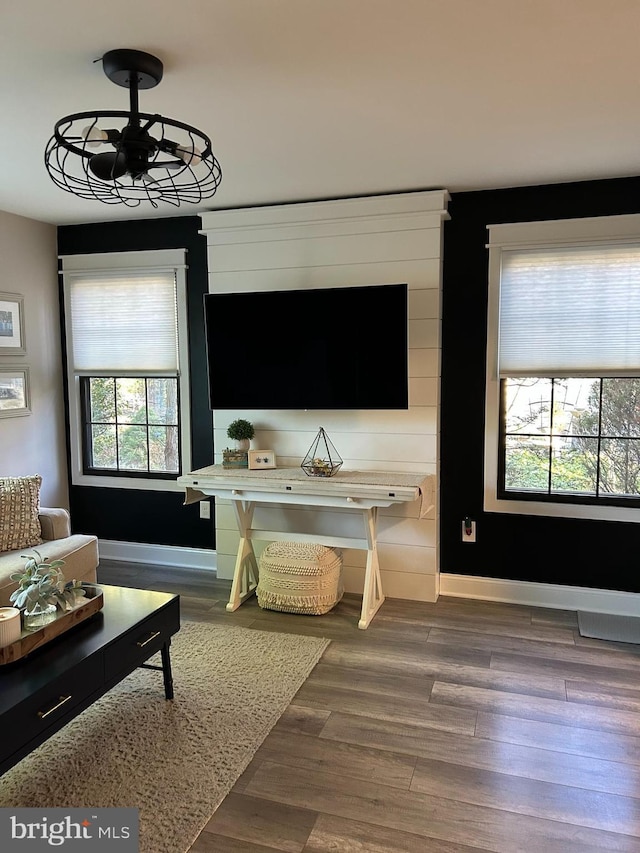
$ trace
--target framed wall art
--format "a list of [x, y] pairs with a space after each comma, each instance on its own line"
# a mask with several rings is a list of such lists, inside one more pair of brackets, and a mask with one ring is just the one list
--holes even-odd
[[6, 367], [0, 364], [0, 417], [11, 417], [31, 414], [29, 382], [29, 369], [25, 367]]
[[0, 355], [18, 355], [26, 353], [24, 326], [24, 298], [19, 294], [0, 293]]

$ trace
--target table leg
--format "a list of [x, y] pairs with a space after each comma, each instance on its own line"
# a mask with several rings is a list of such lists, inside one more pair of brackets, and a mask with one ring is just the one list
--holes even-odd
[[234, 611], [249, 597], [255, 592], [258, 582], [258, 566], [251, 540], [248, 535], [251, 526], [255, 504], [251, 502], [232, 501], [240, 536], [229, 601], [226, 606], [227, 611]]
[[172, 700], [174, 697], [172, 673], [170, 655], [170, 646], [171, 640], [166, 640], [168, 641], [162, 645], [161, 652], [162, 666], [165, 694], [166, 700]]
[[367, 554], [361, 616], [358, 625], [358, 629], [366, 629], [385, 599], [382, 588], [377, 548], [377, 506], [364, 511], [363, 517], [365, 525], [367, 544]]

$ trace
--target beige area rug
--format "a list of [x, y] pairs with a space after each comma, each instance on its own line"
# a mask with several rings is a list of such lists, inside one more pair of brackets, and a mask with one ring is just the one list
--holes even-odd
[[[329, 640], [199, 623], [185, 623], [172, 640], [171, 653], [175, 695], [173, 703], [164, 699], [162, 674], [140, 668], [0, 778], [0, 807], [132, 807], [140, 809], [140, 853], [186, 853], [319, 660]], [[159, 655], [149, 662], [160, 663]]]

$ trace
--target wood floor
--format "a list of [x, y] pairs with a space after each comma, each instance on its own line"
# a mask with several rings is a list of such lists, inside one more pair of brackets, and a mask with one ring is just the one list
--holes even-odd
[[233, 614], [224, 610], [230, 584], [187, 570], [150, 569], [134, 564], [104, 564], [99, 571], [99, 581], [179, 592], [184, 619], [239, 625], [254, 629], [323, 636], [332, 640], [322, 659], [193, 846], [192, 853], [478, 853], [589, 853], [593, 851], [640, 852], [640, 646], [582, 638], [574, 612], [447, 598], [428, 604], [387, 599], [367, 631], [357, 630], [361, 598], [348, 595], [329, 615], [309, 617], [262, 611], [253, 598]]

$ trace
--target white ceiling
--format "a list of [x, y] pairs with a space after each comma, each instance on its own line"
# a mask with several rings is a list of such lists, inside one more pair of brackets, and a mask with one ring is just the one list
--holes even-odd
[[[193, 214], [212, 209], [439, 188], [455, 191], [637, 175], [640, 171], [640, 0], [178, 0], [112, 0], [102, 3], [72, 0], [3, 0], [0, 31], [0, 209], [55, 224]], [[56, 121], [66, 114], [95, 109], [128, 110], [128, 91], [110, 82], [95, 59], [115, 48], [136, 48], [156, 55], [164, 62], [164, 78], [158, 87], [140, 92], [140, 108], [192, 124], [209, 134], [224, 174], [218, 193], [201, 206], [128, 208], [81, 200], [55, 187], [44, 169], [43, 152]]]

